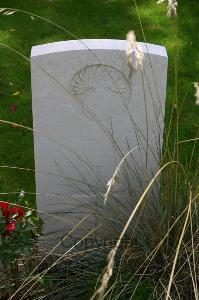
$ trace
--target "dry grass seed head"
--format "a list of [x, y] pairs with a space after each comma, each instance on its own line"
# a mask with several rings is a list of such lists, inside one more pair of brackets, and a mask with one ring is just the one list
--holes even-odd
[[110, 252], [108, 256], [108, 264], [106, 268], [105, 267], [104, 272], [101, 280], [101, 284], [97, 291], [94, 294], [90, 299], [91, 300], [102, 300], [104, 296], [105, 291], [108, 285], [109, 279], [111, 278], [113, 271], [114, 264], [116, 252], [117, 252], [117, 247], [114, 247]]
[[[136, 41], [136, 37], [134, 31], [129, 31], [127, 34], [127, 44], [126, 55], [127, 65], [129, 69], [129, 78], [131, 78], [133, 70], [137, 70], [138, 66], [140, 66], [142, 70], [143, 66], [143, 64], [144, 54], [141, 48]], [[135, 52], [135, 63], [133, 64], [132, 58], [132, 54], [134, 50]]]
[[[168, 0], [167, 14], [170, 18], [172, 17], [176, 17], [177, 15], [177, 8], [178, 4], [177, 0]], [[167, 0], [160, 0], [156, 3], [159, 4], [160, 4], [166, 1]]]
[[120, 181], [120, 172], [123, 165], [126, 159], [132, 152], [140, 147], [139, 146], [130, 150], [122, 159], [118, 165], [113, 175], [109, 181], [108, 181], [107, 185], [108, 187], [106, 192], [104, 196], [104, 203], [106, 206], [106, 203], [109, 197], [112, 193], [115, 188], [118, 188]]
[[112, 178], [108, 181], [107, 185], [108, 187], [106, 192], [104, 196], [104, 201], [106, 205], [106, 203], [108, 198], [112, 192], [115, 187], [118, 187], [120, 180], [120, 178], [118, 174], [114, 174]]
[[196, 100], [196, 105], [199, 105], [199, 82], [194, 82], [195, 92], [196, 90], [195, 94]]

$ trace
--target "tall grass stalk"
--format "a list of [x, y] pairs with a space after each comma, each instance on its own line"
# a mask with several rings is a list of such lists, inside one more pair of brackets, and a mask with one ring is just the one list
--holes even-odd
[[98, 299], [98, 300], [103, 299], [103, 297], [109, 281], [111, 277], [113, 272], [114, 264], [116, 253], [125, 234], [131, 222], [137, 211], [141, 205], [147, 194], [157, 178], [161, 173], [163, 169], [172, 163], [177, 163], [174, 161], [170, 162], [169, 162], [160, 169], [153, 178], [150, 182], [140, 198], [138, 202], [132, 212], [129, 218], [120, 235], [115, 247], [112, 249], [108, 256], [108, 263], [106, 268], [102, 277], [101, 284], [99, 288], [91, 298], [91, 300]]

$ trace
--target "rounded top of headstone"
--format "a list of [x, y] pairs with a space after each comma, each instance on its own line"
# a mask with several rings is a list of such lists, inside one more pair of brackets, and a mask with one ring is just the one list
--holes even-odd
[[[81, 40], [75, 40], [63, 41], [45, 44], [32, 47], [31, 56], [32, 57], [48, 54], [52, 53], [69, 51], [86, 50], [90, 49], [93, 50], [116, 50], [125, 51], [127, 46], [127, 44], [126, 40], [101, 39], [83, 39]], [[162, 56], [167, 57], [167, 53], [165, 47], [157, 45], [151, 44], [140, 43], [137, 44], [139, 44], [145, 54], [149, 54]]]

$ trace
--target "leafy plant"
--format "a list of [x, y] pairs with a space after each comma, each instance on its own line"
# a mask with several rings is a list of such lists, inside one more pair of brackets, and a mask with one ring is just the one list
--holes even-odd
[[25, 209], [17, 205], [13, 205], [9, 203], [4, 201], [0, 201], [0, 260], [2, 267], [4, 275], [4, 282], [1, 287], [1, 293], [3, 288], [6, 296], [9, 296], [11, 291], [11, 286], [17, 287], [18, 283], [19, 270], [18, 265], [18, 260], [31, 255], [33, 248], [35, 240], [41, 232], [42, 224], [40, 218], [35, 215], [31, 209]]
[[24, 209], [20, 207], [11, 205], [7, 202], [1, 201], [0, 204], [0, 260], [3, 265], [7, 267], [17, 260], [21, 255], [29, 256], [31, 252], [32, 242], [33, 244], [33, 239], [37, 237], [41, 229], [40, 224], [39, 218], [33, 214], [31, 210], [24, 211]]

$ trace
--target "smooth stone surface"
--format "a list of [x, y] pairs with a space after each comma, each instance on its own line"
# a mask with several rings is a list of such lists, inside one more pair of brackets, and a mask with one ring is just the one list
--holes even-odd
[[[167, 73], [167, 54], [164, 47], [148, 44], [139, 43], [145, 53], [143, 74], [140, 70], [134, 72], [132, 78], [128, 79], [128, 69], [126, 63], [126, 41], [116, 40], [82, 40], [80, 41], [67, 41], [41, 45], [32, 48], [31, 59], [33, 124], [34, 128], [34, 143], [37, 201], [37, 209], [50, 215], [43, 214], [46, 236], [53, 236], [62, 237], [86, 215], [91, 214], [82, 225], [82, 230], [78, 229], [72, 235], [81, 236], [100, 222], [96, 216], [103, 215], [116, 221], [114, 232], [120, 231], [128, 214], [146, 185], [158, 169], [163, 137]], [[121, 184], [118, 191], [111, 197], [104, 209], [103, 196], [106, 190], [106, 183], [110, 179], [122, 157], [131, 149], [140, 145], [140, 148], [132, 152], [121, 172]], [[129, 177], [132, 184], [128, 185]]]

